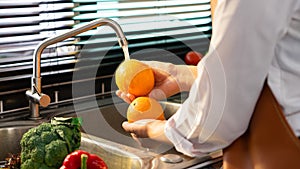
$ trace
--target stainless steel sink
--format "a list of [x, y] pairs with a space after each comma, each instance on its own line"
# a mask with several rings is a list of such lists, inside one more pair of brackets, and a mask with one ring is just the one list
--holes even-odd
[[[3, 126], [1, 127], [0, 128], [0, 161], [4, 160], [6, 156], [7, 157], [8, 157], [8, 153], [14, 153], [12, 154], [20, 153], [21, 149], [19, 144], [23, 134], [24, 133], [34, 126], [38, 124], [36, 123], [30, 123], [22, 121], [23, 122], [19, 121], [18, 122], [6, 123], [1, 123], [0, 126]], [[19, 124], [24, 123], [21, 125]]]
[[[83, 120], [81, 149], [94, 153], [102, 157], [110, 169], [153, 169], [157, 168], [160, 169], [169, 168], [176, 169], [185, 168], [215, 159], [221, 155], [219, 152], [196, 158], [191, 158], [177, 152], [173, 147], [161, 144], [159, 144], [155, 147], [149, 150], [142, 147], [133, 140], [130, 135], [123, 130], [121, 126], [122, 122], [126, 120], [126, 116], [127, 104], [117, 104], [94, 109], [92, 109], [65, 114], [58, 113], [54, 113], [54, 115], [67, 116], [73, 116], [82, 117]], [[27, 130], [43, 122], [50, 120], [45, 118], [39, 121], [29, 121], [31, 120], [16, 121], [0, 123], [0, 161], [7, 157], [8, 153], [20, 153], [20, 147], [19, 143], [22, 136]], [[179, 104], [171, 103], [163, 103], [164, 110], [166, 118], [168, 118], [175, 113], [179, 106]], [[168, 154], [174, 154], [183, 161], [176, 163], [162, 162], [161, 158]]]

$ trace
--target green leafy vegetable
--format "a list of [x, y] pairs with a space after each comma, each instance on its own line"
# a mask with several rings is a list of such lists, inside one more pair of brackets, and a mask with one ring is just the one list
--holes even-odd
[[50, 123], [43, 123], [36, 127], [31, 129], [23, 135], [20, 143], [21, 145], [21, 169], [56, 169], [60, 167], [65, 157], [70, 153], [76, 150], [80, 147], [81, 137], [80, 127], [82, 122], [80, 118], [63, 118], [53, 118]]

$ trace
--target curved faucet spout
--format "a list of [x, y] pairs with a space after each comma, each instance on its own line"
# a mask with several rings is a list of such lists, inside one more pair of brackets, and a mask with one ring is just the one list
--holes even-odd
[[46, 39], [39, 44], [35, 50], [33, 56], [33, 73], [31, 85], [31, 90], [27, 91], [26, 94], [30, 99], [31, 119], [35, 119], [39, 118], [40, 115], [39, 110], [39, 105], [46, 107], [50, 104], [50, 100], [45, 103], [41, 104], [38, 97], [41, 96], [45, 97], [45, 94], [41, 94], [41, 56], [44, 49], [49, 46], [56, 43], [72, 37], [77, 35], [100, 26], [106, 25], [111, 27], [115, 31], [117, 36], [119, 39], [119, 44], [123, 49], [123, 47], [128, 45], [128, 43], [123, 31], [118, 23], [110, 19], [104, 18], [100, 18], [82, 26], [75, 28], [65, 33]]

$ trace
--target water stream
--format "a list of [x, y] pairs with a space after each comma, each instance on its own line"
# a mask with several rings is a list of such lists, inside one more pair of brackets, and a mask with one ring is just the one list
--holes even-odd
[[[145, 154], [146, 153], [150, 152], [150, 148], [146, 147], [143, 147], [142, 144], [141, 140], [134, 135], [136, 134], [131, 133], [132, 136], [134, 140], [135, 140], [142, 150], [144, 150]], [[128, 45], [123, 45], [122, 47], [125, 59], [126, 60], [130, 60], [129, 50], [128, 49]]]
[[128, 45], [123, 45], [125, 46], [122, 46], [123, 51], [125, 59], [125, 60], [129, 60], [130, 58], [128, 47]]

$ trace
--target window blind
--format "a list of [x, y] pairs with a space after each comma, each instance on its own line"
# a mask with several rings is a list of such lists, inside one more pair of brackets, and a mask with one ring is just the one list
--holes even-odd
[[[32, 51], [40, 41], [46, 38], [81, 25], [98, 18], [109, 18], [118, 22], [123, 30], [129, 42], [129, 53], [144, 60], [160, 60], [164, 58], [168, 61], [172, 56], [183, 60], [184, 55], [191, 50], [196, 50], [202, 53], [206, 52], [209, 44], [208, 40], [211, 34], [210, 0], [145, 0], [141, 1], [111, 0], [46, 0], [42, 1], [34, 0], [20, 1], [13, 2], [7, 1], [0, 2], [1, 9], [0, 15], [0, 101], [3, 105], [2, 117], [16, 110], [28, 108], [28, 102], [25, 96], [25, 92], [30, 86], [32, 70]], [[111, 28], [99, 27], [74, 37], [53, 45], [44, 50], [42, 57], [42, 92], [48, 94], [53, 102], [62, 102], [75, 98], [71, 86], [75, 84], [85, 87], [85, 90], [79, 90], [75, 97], [95, 97], [93, 94], [111, 97], [110, 95], [115, 89], [111, 86], [114, 72], [117, 67], [124, 59], [123, 52], [117, 42], [117, 37]], [[94, 70], [96, 70], [95, 76], [83, 76]], [[72, 79], [75, 73], [83, 75], [78, 79]], [[95, 88], [91, 91], [88, 85], [95, 82]], [[162, 50], [167, 51], [162, 54]]]
[[[73, 12], [74, 4], [71, 0], [17, 0], [13, 1], [9, 0], [1, 0], [0, 3], [0, 105], [1, 107], [0, 112], [1, 118], [8, 116], [13, 116], [12, 110], [28, 109], [28, 101], [24, 93], [31, 86], [32, 68], [32, 58], [33, 52], [36, 47], [42, 40], [68, 30], [72, 28], [75, 23], [73, 19], [75, 13]], [[74, 60], [76, 53], [78, 53], [77, 47], [74, 45], [77, 39], [73, 38], [51, 46], [45, 50], [42, 56], [42, 75], [45, 76], [43, 86], [47, 90], [56, 90], [46, 86], [59, 86], [58, 83], [63, 82], [62, 78], [58, 78], [62, 72], [66, 72], [73, 67]]]
[[[141, 47], [149, 48], [149, 45], [154, 44], [158, 45], [161, 41], [164, 45], [175, 42], [171, 40], [167, 41], [167, 36], [176, 37], [178, 41], [201, 39], [198, 43], [204, 42], [204, 38], [209, 38], [211, 29], [210, 6], [210, 0], [191, 0], [187, 1], [177, 0], [162, 0], [125, 1], [119, 0], [110, 1], [100, 0], [72, 0], [79, 5], [74, 10], [77, 14], [73, 19], [81, 24], [100, 17], [105, 17], [113, 19], [120, 23], [130, 43], [130, 51], [134, 52], [136, 47]], [[82, 40], [88, 39], [91, 35], [95, 35], [99, 30], [94, 30], [81, 35]], [[103, 42], [104, 40], [100, 36], [97, 42], [97, 40], [86, 42], [81, 40], [80, 44], [91, 43]], [[202, 46], [198, 46], [198, 50], [204, 52], [207, 48], [207, 42]], [[176, 19], [185, 23], [177, 26], [178, 22], [172, 22]], [[169, 47], [177, 48], [171, 45]], [[196, 26], [199, 29], [195, 29]]]

